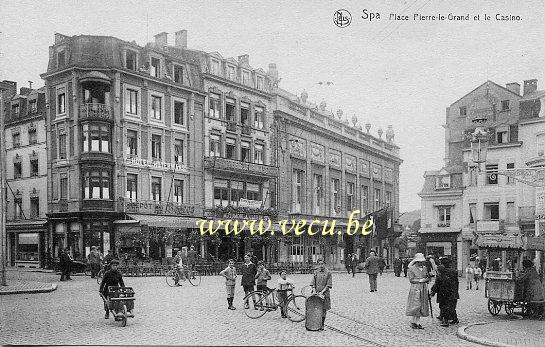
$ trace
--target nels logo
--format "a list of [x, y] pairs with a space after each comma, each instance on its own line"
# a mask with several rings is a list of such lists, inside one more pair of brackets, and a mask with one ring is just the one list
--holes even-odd
[[342, 28], [346, 27], [350, 25], [352, 20], [350, 12], [344, 9], [340, 9], [336, 11], [335, 11], [333, 19], [334, 24], [339, 27]]

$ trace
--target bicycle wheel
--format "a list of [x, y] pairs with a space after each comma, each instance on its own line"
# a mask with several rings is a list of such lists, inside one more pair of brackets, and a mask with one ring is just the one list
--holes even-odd
[[287, 306], [287, 315], [289, 320], [293, 322], [300, 322], [305, 320], [306, 314], [306, 297], [302, 295], [296, 295], [291, 297], [288, 301]]
[[175, 270], [169, 270], [166, 274], [165, 276], [166, 282], [170, 287], [174, 287], [177, 286], [177, 280], [176, 282], [177, 276]]
[[[249, 293], [245, 296], [243, 300], [244, 304], [244, 311], [246, 315], [250, 318], [255, 319], [262, 317], [267, 311], [266, 303], [265, 301], [266, 295], [259, 291], [254, 291]], [[248, 305], [245, 305], [247, 301]]]
[[199, 286], [201, 282], [201, 276], [199, 272], [194, 270], [192, 271], [188, 271], [188, 279], [190, 283], [194, 286]]

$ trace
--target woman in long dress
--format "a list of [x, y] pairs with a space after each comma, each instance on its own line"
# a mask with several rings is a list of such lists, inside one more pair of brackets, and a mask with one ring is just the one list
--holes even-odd
[[409, 264], [408, 269], [408, 276], [411, 284], [406, 309], [406, 315], [412, 317], [411, 326], [414, 329], [423, 329], [419, 322], [420, 317], [427, 317], [430, 311], [429, 304], [427, 283], [429, 282], [429, 278], [426, 266], [425, 265], [426, 259], [422, 253], [417, 253], [414, 258]]

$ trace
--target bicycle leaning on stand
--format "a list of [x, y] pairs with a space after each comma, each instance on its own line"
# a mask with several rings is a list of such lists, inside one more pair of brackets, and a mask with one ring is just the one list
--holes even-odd
[[277, 303], [276, 301], [278, 289], [274, 288], [265, 293], [262, 291], [252, 291], [245, 296], [243, 300], [248, 303], [244, 310], [245, 313], [249, 318], [256, 319], [261, 317], [270, 311], [274, 311], [280, 307], [285, 303], [286, 305], [286, 314], [288, 319], [293, 322], [300, 322], [305, 320], [306, 301], [306, 297], [302, 295], [293, 295], [293, 288], [288, 290], [289, 293], [283, 301], [278, 297], [279, 302]]
[[182, 270], [183, 276], [180, 276], [180, 271], [175, 267], [171, 267], [167, 272], [165, 276], [166, 282], [169, 286], [174, 287], [179, 285], [180, 280], [183, 281], [188, 280], [192, 286], [199, 286], [201, 282], [201, 276], [197, 270], [191, 269], [184, 265]]

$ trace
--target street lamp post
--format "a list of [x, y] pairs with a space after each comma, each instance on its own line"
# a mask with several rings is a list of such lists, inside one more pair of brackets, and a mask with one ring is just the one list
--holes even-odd
[[[476, 125], [476, 127], [470, 138], [472, 159], [475, 164], [477, 164], [476, 173], [476, 192], [477, 202], [475, 210], [475, 236], [477, 233], [478, 224], [479, 197], [479, 179], [481, 171], [481, 164], [486, 162], [489, 140], [490, 135], [488, 131], [484, 128], [483, 124], [486, 122], [486, 118], [476, 118], [471, 121]], [[462, 262], [462, 269], [464, 268], [464, 264]]]
[[6, 171], [5, 144], [4, 114], [3, 112], [4, 108], [3, 90], [0, 87], [0, 196], [0, 268], [0, 285], [7, 286], [6, 277], [6, 268], [5, 270], [7, 255], [6, 257], [7, 246], [6, 248], [7, 243], [6, 238], [7, 238], [6, 227], [6, 198], [5, 175]]

